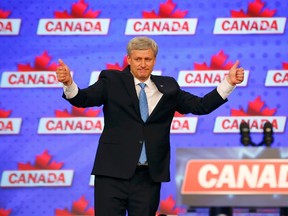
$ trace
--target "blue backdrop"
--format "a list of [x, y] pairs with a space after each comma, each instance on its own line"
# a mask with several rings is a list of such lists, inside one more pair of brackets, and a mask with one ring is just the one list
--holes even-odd
[[[1, 177], [0, 198], [0, 215], [58, 215], [65, 209], [75, 215], [80, 214], [89, 215], [93, 206], [93, 186], [89, 184], [91, 171], [100, 133], [47, 133], [39, 133], [39, 121], [44, 118], [51, 118], [83, 116], [102, 118], [104, 113], [98, 108], [94, 108], [95, 114], [75, 114], [69, 104], [61, 98], [62, 90], [61, 86], [34, 86], [28, 81], [27, 74], [17, 78], [13, 75], [32, 72], [37, 79], [41, 79], [41, 75], [35, 75], [35, 71], [53, 72], [59, 57], [73, 70], [73, 78], [80, 87], [86, 87], [90, 82], [92, 72], [106, 69], [109, 64], [123, 66], [126, 53], [126, 43], [136, 35], [124, 33], [128, 19], [146, 19], [154, 13], [160, 16], [162, 11], [167, 12], [172, 6], [172, 12], [157, 18], [196, 19], [195, 33], [185, 35], [179, 31], [176, 35], [156, 33], [149, 34], [159, 45], [159, 52], [155, 69], [165, 76], [171, 76], [178, 80], [179, 71], [199, 70], [196, 65], [207, 63], [207, 70], [224, 70], [226, 64], [240, 60], [241, 65], [247, 72], [247, 85], [236, 88], [225, 105], [207, 116], [196, 116], [196, 131], [192, 133], [172, 133], [171, 138], [171, 182], [163, 184], [161, 200], [173, 207], [173, 202], [176, 198], [177, 190], [175, 183], [175, 153], [177, 148], [198, 147], [241, 147], [239, 132], [228, 131], [215, 132], [215, 124], [217, 117], [227, 118], [243, 116], [248, 119], [252, 116], [261, 119], [265, 117], [273, 119], [279, 128], [275, 133], [275, 140], [272, 147], [276, 148], [288, 146], [286, 123], [288, 107], [288, 43], [286, 18], [288, 9], [288, 1], [272, 0], [260, 1], [244, 0], [224, 1], [176, 0], [172, 1], [158, 0], [135, 1], [125, 0], [111, 1], [97, 0], [68, 0], [54, 1], [50, 0], [40, 1], [33, 0], [19, 1], [6, 0], [0, 2], [0, 77], [1, 81], [0, 92], [0, 170]], [[16, 185], [8, 185], [3, 172], [29, 169], [29, 165], [36, 170], [74, 170], [70, 185], [66, 186]], [[277, 26], [283, 24], [283, 32], [273, 33], [268, 31], [245, 32], [218, 34], [213, 34], [216, 18], [232, 18], [232, 11], [242, 12], [242, 16], [238, 14], [238, 18], [245, 16], [249, 18], [258, 17], [275, 18]], [[60, 27], [54, 23], [54, 30], [51, 34], [37, 33], [41, 19], [55, 19], [78, 18], [106, 19], [107, 33], [86, 35], [82, 32], [61, 35]], [[265, 86], [269, 70], [280, 71], [282, 75], [277, 77], [282, 81], [278, 86]], [[213, 89], [213, 87], [191, 86], [182, 88], [200, 96]], [[258, 143], [262, 140], [261, 127], [253, 125], [259, 130], [252, 133], [253, 140]], [[20, 125], [19, 132], [10, 134], [9, 120], [13, 120], [13, 126]], [[11, 21], [14, 31], [17, 27], [17, 22], [13, 19], [20, 19], [19, 33], [13, 34], [7, 20]], [[187, 208], [181, 203], [176, 203], [174, 207]], [[8, 77], [18, 83], [7, 83]], [[260, 4], [259, 13], [252, 13]], [[54, 166], [51, 161], [60, 164]], [[21, 181], [21, 177], [17, 176], [17, 181]], [[221, 65], [216, 68], [215, 62]], [[148, 35], [146, 31], [140, 35]], [[219, 57], [213, 60], [214, 55]], [[39, 160], [35, 158], [42, 155]], [[219, 54], [224, 52], [224, 57]]]

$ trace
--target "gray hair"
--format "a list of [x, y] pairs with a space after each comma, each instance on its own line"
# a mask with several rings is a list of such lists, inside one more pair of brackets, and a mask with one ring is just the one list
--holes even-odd
[[134, 37], [134, 38], [130, 40], [127, 46], [127, 53], [129, 57], [130, 55], [132, 50], [145, 50], [152, 49], [153, 52], [155, 57], [157, 56], [158, 50], [158, 46], [156, 42], [152, 39], [147, 37]]

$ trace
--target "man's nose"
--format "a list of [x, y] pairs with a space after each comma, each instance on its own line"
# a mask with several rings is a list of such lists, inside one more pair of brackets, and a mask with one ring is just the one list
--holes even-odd
[[141, 67], [145, 67], [146, 65], [145, 59], [143, 59], [142, 61], [141, 59], [140, 65]]

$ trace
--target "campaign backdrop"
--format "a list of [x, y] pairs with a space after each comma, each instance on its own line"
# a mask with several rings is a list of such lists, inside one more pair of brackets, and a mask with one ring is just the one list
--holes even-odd
[[[240, 140], [240, 124], [243, 120], [249, 124], [252, 140], [256, 146], [263, 141], [263, 124], [268, 121], [273, 125], [274, 141], [269, 148], [287, 148], [288, 74], [288, 51], [287, 18], [288, 0], [211, 0], [207, 1], [195, 0], [148, 0], [144, 1], [120, 0], [116, 1], [92, 0], [67, 0], [55, 1], [49, 0], [39, 1], [33, 0], [19, 1], [7, 0], [0, 2], [0, 162], [0, 216], [27, 215], [31, 216], [48, 215], [94, 215], [93, 190], [93, 179], [90, 175], [100, 135], [104, 126], [103, 113], [100, 107], [81, 109], [72, 106], [62, 98], [62, 84], [58, 83], [55, 74], [56, 67], [60, 58], [68, 65], [78, 86], [83, 88], [97, 81], [100, 70], [107, 69], [122, 69], [127, 65], [126, 56], [126, 46], [129, 40], [136, 36], [149, 36], [159, 44], [159, 52], [153, 74], [163, 76], [171, 76], [176, 79], [183, 90], [202, 96], [216, 87], [224, 78], [233, 64], [238, 60], [245, 71], [245, 81], [236, 88], [228, 98], [228, 102], [209, 115], [201, 116], [175, 114], [171, 127], [171, 182], [163, 184], [159, 212], [174, 214], [183, 214], [188, 211], [190, 205], [178, 198], [179, 183], [176, 187], [176, 179], [181, 179], [181, 173], [176, 171], [176, 150], [180, 148], [253, 148], [243, 146]], [[229, 157], [236, 158], [231, 150]]]

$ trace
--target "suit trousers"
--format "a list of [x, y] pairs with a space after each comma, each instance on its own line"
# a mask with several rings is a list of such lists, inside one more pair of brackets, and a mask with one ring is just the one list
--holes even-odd
[[95, 210], [95, 215], [100, 216], [125, 216], [127, 211], [128, 216], [155, 216], [159, 205], [161, 184], [160, 182], [153, 182], [150, 176], [148, 166], [137, 166], [136, 170], [134, 174], [131, 179], [122, 179], [103, 176], [95, 176], [94, 192]]

